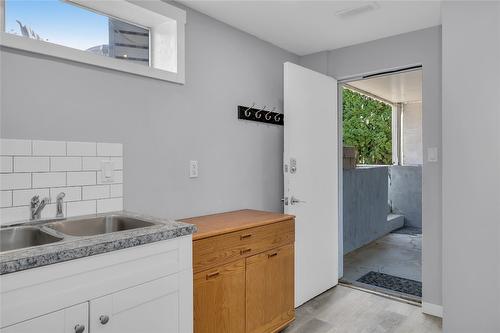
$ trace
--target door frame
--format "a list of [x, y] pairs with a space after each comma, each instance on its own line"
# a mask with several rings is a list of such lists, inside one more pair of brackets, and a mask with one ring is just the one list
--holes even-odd
[[[338, 252], [338, 270], [339, 282], [343, 276], [344, 270], [343, 237], [343, 152], [343, 101], [342, 86], [351, 82], [376, 77], [392, 75], [398, 73], [417, 70], [421, 70], [423, 74], [424, 67], [422, 63], [417, 63], [408, 65], [370, 72], [339, 78], [337, 78], [337, 93], [338, 111], [337, 115], [338, 133], [338, 195], [338, 243], [339, 247]], [[425, 286], [423, 276], [423, 256], [421, 260], [422, 268], [422, 295]], [[422, 169], [422, 186], [424, 182], [424, 171], [425, 163], [423, 158]], [[422, 239], [424, 236], [424, 225], [422, 222]], [[423, 201], [424, 193], [422, 188], [422, 203]], [[422, 120], [422, 136], [424, 124]], [[424, 157], [424, 147], [422, 147], [422, 153]], [[422, 101], [422, 112], [424, 111], [423, 106], [423, 98]], [[423, 91], [423, 80], [422, 82], [422, 93]], [[423, 206], [421, 209], [423, 217]], [[328, 72], [325, 74], [331, 76]]]

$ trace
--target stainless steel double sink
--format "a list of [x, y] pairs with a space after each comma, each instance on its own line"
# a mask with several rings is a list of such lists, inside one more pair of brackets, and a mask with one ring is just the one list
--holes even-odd
[[10, 251], [25, 248], [49, 244], [61, 241], [67, 238], [84, 237], [99, 235], [153, 226], [155, 223], [123, 215], [112, 215], [93, 217], [73, 218], [65, 220], [52, 220], [42, 221], [32, 225], [23, 225], [0, 228], [0, 252]]

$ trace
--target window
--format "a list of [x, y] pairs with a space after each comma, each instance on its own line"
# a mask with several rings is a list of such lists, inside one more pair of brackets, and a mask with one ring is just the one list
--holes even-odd
[[180, 83], [184, 83], [184, 34], [185, 12], [159, 0], [139, 2], [129, 2], [124, 0], [106, 1], [77, 0], [67, 1], [55, 0], [33, 1], [5, 0], [2, 4], [2, 24], [1, 45], [91, 64]]

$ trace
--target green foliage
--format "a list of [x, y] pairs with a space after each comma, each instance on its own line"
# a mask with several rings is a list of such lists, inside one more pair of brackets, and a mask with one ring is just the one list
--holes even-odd
[[383, 164], [388, 165], [392, 164], [392, 110], [391, 106], [351, 90], [343, 88], [343, 137], [344, 145], [357, 147], [358, 153], [358, 164]]

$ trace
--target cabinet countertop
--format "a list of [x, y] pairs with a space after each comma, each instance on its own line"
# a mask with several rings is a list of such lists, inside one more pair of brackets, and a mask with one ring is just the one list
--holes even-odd
[[193, 234], [193, 241], [219, 235], [274, 223], [293, 219], [296, 218], [292, 215], [255, 210], [247, 209], [228, 212], [209, 215], [189, 218], [179, 220], [179, 221], [195, 225], [197, 227], [198, 231]]
[[[158, 218], [145, 215], [123, 211], [121, 212], [113, 212], [123, 215], [157, 223], [155, 226], [124, 231], [102, 234], [93, 236], [73, 237], [54, 243], [38, 246], [24, 248], [0, 253], [0, 275], [16, 272], [66, 261], [114, 251], [122, 249], [183, 236], [191, 234], [196, 230], [195, 226], [167, 219]], [[93, 216], [103, 216], [107, 214], [91, 215]]]

